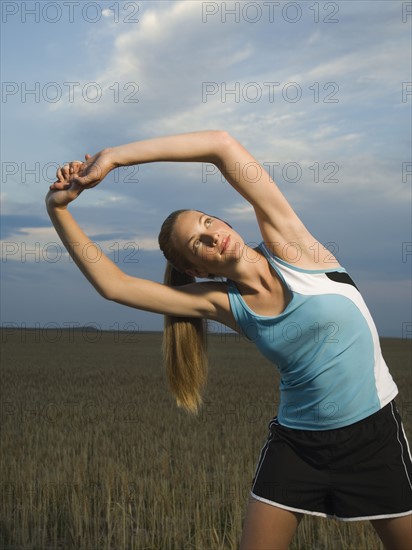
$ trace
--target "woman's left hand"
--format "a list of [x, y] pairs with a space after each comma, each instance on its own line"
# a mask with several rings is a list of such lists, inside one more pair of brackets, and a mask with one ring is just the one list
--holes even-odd
[[76, 160], [69, 163], [65, 163], [63, 166], [59, 166], [56, 172], [56, 176], [57, 180], [50, 186], [50, 189], [62, 189], [69, 188], [71, 183], [71, 179], [77, 176], [81, 171], [85, 163], [82, 161]]
[[64, 189], [70, 183], [74, 181], [84, 189], [92, 188], [99, 184], [116, 165], [112, 157], [112, 153], [109, 149], [105, 149], [92, 156], [86, 153], [84, 161], [73, 161], [58, 169], [56, 175], [58, 179], [50, 187], [51, 190], [56, 189]]

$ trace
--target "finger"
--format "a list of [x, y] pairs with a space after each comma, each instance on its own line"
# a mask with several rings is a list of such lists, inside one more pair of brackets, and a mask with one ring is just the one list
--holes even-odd
[[61, 178], [52, 183], [52, 184], [50, 187], [50, 189], [59, 190], [68, 189], [66, 188], [70, 187], [70, 182], [62, 177]]
[[59, 166], [56, 172], [56, 176], [58, 180], [62, 180], [63, 178], [62, 172], [61, 170], [61, 166]]
[[62, 168], [61, 170], [64, 178], [67, 179], [69, 178], [70, 172], [70, 166], [69, 164], [65, 164]]
[[70, 187], [70, 184], [66, 183], [68, 182], [57, 181], [50, 185], [49, 189], [52, 190], [64, 190]]
[[60, 166], [57, 172], [58, 179], [61, 181], [68, 178], [69, 172], [69, 164], [67, 163], [65, 164]]
[[83, 163], [83, 161], [79, 161], [75, 160], [77, 161], [72, 161], [69, 166], [70, 172], [70, 174], [73, 174], [78, 171], [81, 166]]
[[54, 182], [54, 183], [50, 185], [49, 189], [53, 191], [57, 191], [62, 190], [67, 186], [62, 182]]

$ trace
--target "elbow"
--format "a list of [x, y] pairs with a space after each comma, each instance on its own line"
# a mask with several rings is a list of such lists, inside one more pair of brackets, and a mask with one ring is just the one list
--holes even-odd
[[214, 133], [214, 147], [216, 154], [216, 159], [219, 163], [223, 159], [227, 150], [232, 147], [236, 140], [234, 139], [228, 131], [224, 130], [216, 130]]
[[95, 289], [99, 294], [100, 296], [106, 300], [113, 301], [117, 300], [116, 299], [115, 285], [111, 284], [103, 283], [101, 284], [94, 282], [93, 285]]
[[122, 295], [124, 295], [123, 288], [123, 284], [127, 278], [123, 276], [118, 276], [120, 277], [115, 277], [109, 281], [105, 281], [101, 284], [96, 284], [95, 287], [97, 291], [105, 300], [112, 301], [116, 302], [120, 300]]
[[98, 288], [96, 287], [97, 292], [101, 295], [100, 296], [106, 300], [111, 301], [115, 301], [115, 294], [111, 288]]
[[234, 141], [231, 135], [228, 131], [224, 130], [217, 130], [216, 133], [216, 139], [219, 146], [224, 146]]
[[117, 285], [113, 284], [109, 285], [106, 285], [102, 287], [95, 287], [99, 294], [106, 300], [115, 302], [119, 300], [119, 291], [117, 287]]

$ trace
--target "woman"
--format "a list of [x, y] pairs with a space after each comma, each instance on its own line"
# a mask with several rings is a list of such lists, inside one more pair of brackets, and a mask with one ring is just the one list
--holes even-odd
[[[170, 385], [179, 405], [195, 412], [201, 402], [200, 392], [205, 380], [205, 361], [202, 344], [202, 319], [212, 319], [242, 333], [279, 367], [281, 378], [281, 395], [278, 416], [270, 422], [268, 439], [259, 457], [244, 525], [241, 550], [287, 548], [304, 513], [351, 521], [369, 518], [387, 549], [402, 550], [412, 547], [411, 483], [412, 469], [410, 454], [394, 400], [397, 390], [381, 354], [376, 329], [356, 286], [336, 259], [310, 234], [273, 181], [250, 154], [225, 131], [205, 131], [141, 141], [103, 150], [94, 156], [86, 155], [86, 162], [75, 161], [58, 170], [57, 180], [51, 187], [46, 199], [49, 215], [61, 239], [84, 274], [103, 297], [132, 307], [167, 315], [165, 347]], [[158, 161], [202, 162], [215, 164], [227, 180], [254, 208], [263, 241], [256, 249], [250, 248], [232, 227], [218, 218], [193, 210], [177, 211], [164, 222], [158, 242], [168, 261], [166, 285], [128, 276], [104, 255], [99, 262], [90, 262], [80, 253], [85, 246], [94, 247], [67, 210], [67, 206], [85, 189], [96, 186], [113, 168]], [[195, 282], [196, 278], [212, 277], [211, 281]], [[253, 169], [253, 182], [246, 179]]]

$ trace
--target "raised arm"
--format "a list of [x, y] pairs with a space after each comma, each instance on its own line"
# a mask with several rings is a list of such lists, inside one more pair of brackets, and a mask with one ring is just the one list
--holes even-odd
[[[264, 241], [270, 244], [275, 254], [286, 260], [290, 260], [285, 253], [290, 243], [300, 248], [301, 259], [296, 263], [306, 267], [316, 263], [316, 267], [333, 267], [338, 264], [327, 250], [323, 248], [309, 232], [268, 173], [248, 151], [235, 139], [225, 131], [201, 131], [139, 141], [105, 149], [92, 157], [88, 156], [79, 173], [73, 180], [84, 188], [96, 186], [111, 169], [121, 166], [167, 161], [178, 162], [195, 162], [212, 163], [218, 167], [228, 182], [253, 206]], [[56, 182], [50, 187], [54, 189], [63, 189], [64, 184]]]
[[47, 194], [46, 201], [47, 210], [51, 220], [62, 242], [79, 268], [88, 280], [103, 297], [135, 308], [168, 315], [194, 317], [204, 317], [212, 319], [218, 319], [213, 299], [215, 293], [213, 289], [214, 283], [195, 283], [176, 288], [147, 280], [129, 276], [120, 269], [101, 250], [95, 243], [91, 241], [79, 226], [67, 208], [68, 204], [77, 198], [82, 191], [81, 187], [73, 182], [68, 189], [62, 190], [52, 190]]
[[201, 162], [214, 163], [219, 160], [218, 152], [222, 142], [222, 137], [225, 133], [218, 131], [201, 131], [190, 133], [138, 141], [127, 144], [104, 149], [93, 156], [86, 155], [86, 159], [77, 173], [66, 179], [61, 177], [51, 185], [49, 189], [63, 189], [67, 187], [70, 181], [74, 181], [83, 188], [93, 187], [102, 181], [111, 170], [121, 166], [159, 162]]

